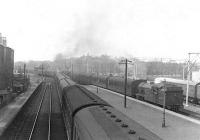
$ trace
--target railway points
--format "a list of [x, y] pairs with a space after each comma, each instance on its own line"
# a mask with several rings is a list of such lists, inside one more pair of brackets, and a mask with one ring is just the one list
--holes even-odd
[[99, 88], [98, 95], [96, 92], [97, 90], [95, 86], [84, 86], [88, 89], [109, 103], [120, 111], [127, 115], [127, 116], [141, 124], [151, 131], [159, 136], [163, 139], [166, 140], [196, 140], [200, 139], [200, 132], [199, 134], [200, 126], [200, 121], [168, 110], [166, 112], [166, 127], [162, 129], [162, 108], [137, 100], [128, 97], [127, 107], [126, 110], [123, 106], [123, 95], [117, 93], [112, 91], [101, 88]]

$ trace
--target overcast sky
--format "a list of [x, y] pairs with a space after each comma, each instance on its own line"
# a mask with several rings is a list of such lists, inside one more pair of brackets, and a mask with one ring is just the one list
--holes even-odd
[[0, 31], [2, 35], [7, 37], [8, 46], [15, 50], [15, 61], [24, 60], [52, 60], [57, 53], [65, 53], [68, 57], [73, 56], [77, 56], [89, 53], [91, 55], [96, 55], [105, 54], [114, 56], [141, 57], [160, 57], [176, 59], [182, 59], [187, 58], [187, 52], [200, 52], [200, 1], [196, 0], [189, 1], [187, 0], [1, 0], [0, 16]]

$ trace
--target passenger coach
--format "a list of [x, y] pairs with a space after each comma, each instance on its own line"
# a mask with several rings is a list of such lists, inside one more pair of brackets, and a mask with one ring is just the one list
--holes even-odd
[[[60, 85], [62, 96], [62, 109], [65, 125], [69, 140], [127, 140], [162, 140], [158, 136], [136, 122], [127, 117], [118, 111], [106, 102], [85, 88], [79, 85], [71, 85], [67, 82], [62, 81], [57, 83], [62, 83]], [[60, 75], [58, 79], [62, 80], [66, 78], [61, 76]]]

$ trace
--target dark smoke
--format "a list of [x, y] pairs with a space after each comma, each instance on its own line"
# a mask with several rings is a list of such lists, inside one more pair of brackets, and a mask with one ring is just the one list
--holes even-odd
[[70, 35], [68, 35], [69, 37], [67, 40], [67, 44], [65, 54], [68, 56], [73, 56], [71, 57], [78, 56], [89, 54], [94, 56], [97, 55], [106, 54], [109, 48], [108, 44], [110, 44], [106, 42], [106, 35], [109, 30], [109, 25], [108, 18], [107, 14], [101, 14], [91, 14], [89, 15], [85, 18], [77, 20], [76, 27], [75, 25], [74, 29]]

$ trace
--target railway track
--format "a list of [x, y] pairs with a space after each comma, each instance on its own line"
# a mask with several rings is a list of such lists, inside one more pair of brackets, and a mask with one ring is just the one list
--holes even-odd
[[62, 140], [67, 139], [67, 136], [65, 132], [63, 120], [61, 112], [61, 108], [60, 104], [61, 104], [56, 86], [57, 86], [55, 82], [52, 78], [48, 78], [48, 80], [47, 81], [43, 83], [41, 90], [35, 93], [34, 94], [28, 102], [22, 109], [11, 124], [0, 138], [2, 140], [50, 140], [57, 139]]
[[48, 84], [46, 84], [46, 89], [40, 101], [39, 108], [38, 106], [37, 112], [35, 116], [33, 125], [32, 125], [30, 134], [29, 135], [28, 140], [34, 140], [36, 139], [41, 140], [45, 140], [45, 139], [49, 140], [50, 130], [50, 114], [51, 116], [50, 107], [50, 97], [51, 97], [50, 86], [51, 86], [48, 82]]
[[189, 117], [199, 120], [200, 120], [200, 114], [199, 113], [188, 110], [183, 109], [178, 112], [175, 112]]
[[58, 90], [58, 86], [55, 81], [53, 81], [52, 88], [52, 93], [55, 93], [53, 94], [52, 95], [52, 103], [51, 124], [51, 134], [50, 139], [53, 140], [66, 140], [68, 139], [67, 134], [65, 130], [63, 117], [61, 111], [61, 97]]

